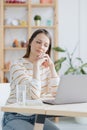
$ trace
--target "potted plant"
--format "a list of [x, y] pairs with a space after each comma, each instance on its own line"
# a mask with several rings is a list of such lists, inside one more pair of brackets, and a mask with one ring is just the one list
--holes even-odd
[[[63, 49], [59, 47], [55, 47], [52, 49], [58, 52], [62, 52], [66, 53], [66, 57], [62, 57], [54, 62], [56, 71], [59, 72], [62, 67], [63, 62], [65, 62], [66, 60], [67, 64], [68, 67], [64, 73], [64, 75], [69, 74], [87, 74], [86, 70], [87, 68], [87, 63], [84, 63], [82, 59], [79, 57], [74, 57], [74, 54], [76, 49], [74, 49], [74, 50], [71, 54], [65, 49]], [[75, 64], [75, 61], [79, 62], [78, 63], [78, 65]]]
[[39, 15], [35, 15], [34, 17], [35, 25], [38, 26], [40, 25], [41, 21], [41, 16]]

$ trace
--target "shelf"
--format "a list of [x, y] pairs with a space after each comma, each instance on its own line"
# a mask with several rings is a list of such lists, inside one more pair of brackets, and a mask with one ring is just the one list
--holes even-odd
[[54, 4], [33, 4], [30, 6], [37, 8], [38, 7], [40, 8], [45, 7], [43, 8], [50, 7], [54, 7]]
[[10, 3], [4, 3], [4, 7], [14, 7], [12, 6], [17, 7], [27, 7], [28, 5], [28, 3], [12, 3], [14, 4]]
[[15, 50], [13, 51], [20, 50], [26, 50], [26, 46], [25, 48], [19, 47], [7, 47], [3, 49], [6, 50]]
[[47, 29], [45, 28], [50, 29], [54, 29], [56, 27], [54, 26], [32, 26], [32, 29], [39, 28], [44, 28]]
[[[58, 11], [57, 12], [58, 4], [58, 0], [53, 0], [53, 3], [43, 3], [37, 2], [39, 3], [34, 3], [34, 0], [26, 0], [26, 3], [6, 3], [5, 0], [0, 0], [0, 19], [1, 17], [0, 24], [0, 33], [1, 31], [0, 40], [0, 62], [1, 60], [0, 68], [1, 74], [0, 72], [1, 82], [5, 81], [4, 80], [4, 77], [8, 77], [9, 79], [8, 71], [9, 73], [9, 68], [8, 70], [5, 66], [6, 61], [10, 61], [11, 62], [15, 60], [16, 60], [17, 56], [16, 58], [15, 54], [22, 56], [26, 50], [26, 47], [21, 47], [21, 43], [20, 45], [19, 43], [20, 47], [13, 47], [12, 44], [15, 39], [18, 39], [18, 43], [19, 41], [23, 41], [29, 39], [33, 31], [42, 28], [40, 29], [45, 29], [52, 33], [53, 39], [53, 45], [54, 47], [58, 45], [58, 15], [57, 17]], [[37, 14], [41, 16], [42, 16], [43, 19], [41, 24], [40, 26], [36, 26], [33, 20], [34, 20], [33, 17]], [[19, 20], [17, 26], [13, 25], [12, 22], [13, 24], [12, 20], [14, 20], [17, 19]], [[53, 58], [55, 61], [57, 56], [57, 55], [54, 51]], [[51, 24], [48, 23], [47, 20], [51, 20]], [[22, 19], [25, 23], [23, 24], [21, 24]], [[14, 56], [10, 57], [11, 53]], [[48, 24], [48, 25], [46, 24], [47, 22]], [[10, 21], [5, 21], [8, 20]], [[7, 73], [6, 75], [4, 74]]]
[[[5, 25], [4, 28], [7, 29], [5, 28], [10, 29], [17, 29], [18, 28], [19, 29], [24, 28], [28, 28], [28, 26], [17, 26]], [[45, 28], [54, 29], [56, 27], [54, 26], [31, 26], [32, 29], [37, 28]]]
[[[26, 7], [30, 4], [26, 3], [22, 3], [24, 4], [19, 3], [21, 4], [15, 3], [16, 4], [9, 3], [5, 3], [4, 6], [7, 7]], [[49, 3], [45, 4], [40, 4], [42, 3], [38, 4], [31, 4], [32, 7], [54, 7], [54, 6], [53, 2], [52, 4], [47, 4]]]
[[19, 25], [19, 26], [6, 25], [4, 25], [4, 28], [11, 28], [15, 29], [19, 28], [17, 29], [22, 28], [28, 28], [28, 25], [24, 26]]
[[5, 72], [9, 72], [9, 69], [2, 69], [4, 73]]

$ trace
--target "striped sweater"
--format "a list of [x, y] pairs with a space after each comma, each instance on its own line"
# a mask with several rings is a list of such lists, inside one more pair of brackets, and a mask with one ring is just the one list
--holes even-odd
[[46, 68], [43, 66], [40, 67], [40, 80], [34, 79], [33, 76], [33, 63], [31, 63], [31, 62], [24, 59], [25, 58], [21, 58], [16, 61], [16, 62], [11, 65], [10, 72], [10, 81], [11, 91], [10, 96], [7, 101], [7, 104], [15, 103], [16, 101], [16, 85], [19, 84], [26, 85], [27, 89], [27, 99], [34, 99], [43, 98], [50, 94], [54, 91], [55, 93], [57, 86], [58, 88], [59, 81], [59, 77], [55, 78], [52, 78], [51, 75], [49, 67]]

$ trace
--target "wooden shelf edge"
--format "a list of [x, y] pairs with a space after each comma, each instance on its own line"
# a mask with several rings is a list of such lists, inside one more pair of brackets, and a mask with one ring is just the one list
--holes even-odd
[[12, 6], [16, 7], [21, 6], [19, 7], [24, 7], [28, 6], [28, 3], [4, 3], [4, 6], [7, 7], [14, 7]]
[[51, 29], [53, 28], [54, 30], [55, 26], [32, 26], [32, 28], [50, 28], [48, 29], [52, 28]]
[[54, 3], [50, 4], [48, 3], [46, 4], [41, 3], [37, 4], [31, 4], [32, 7], [54, 7]]
[[28, 28], [28, 25], [24, 26], [14, 26], [8, 25], [4, 25], [4, 28], [11, 28], [15, 29], [19, 28], [17, 29], [22, 28]]
[[7, 47], [3, 49], [6, 50], [26, 50], [26, 47], [21, 48], [23, 47]]
[[[26, 3], [4, 3], [4, 6], [7, 7], [14, 7], [12, 6], [16, 7], [20, 6], [21, 7], [26, 7], [30, 4]], [[54, 3], [39, 3], [33, 4], [32, 2], [31, 7], [54, 7]]]
[[2, 69], [3, 72], [9, 72], [11, 70], [7, 69]]

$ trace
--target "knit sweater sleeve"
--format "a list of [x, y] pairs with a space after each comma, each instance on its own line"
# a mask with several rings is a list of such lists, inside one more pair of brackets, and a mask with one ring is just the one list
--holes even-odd
[[49, 77], [48, 80], [48, 86], [51, 92], [56, 93], [60, 80], [60, 77], [59, 76], [55, 77], [51, 77], [51, 74], [49, 70], [48, 77]]
[[[11, 64], [10, 73], [10, 79], [11, 83], [16, 85], [19, 84], [23, 84], [27, 85], [30, 95], [29, 96], [34, 99], [40, 98], [41, 90], [41, 81], [37, 80], [38, 79], [33, 79], [32, 76], [32, 74], [30, 73], [29, 72], [23, 64], [24, 63], [16, 62], [12, 65]], [[32, 73], [33, 70], [31, 70]], [[29, 70], [29, 65], [28, 68]]]

